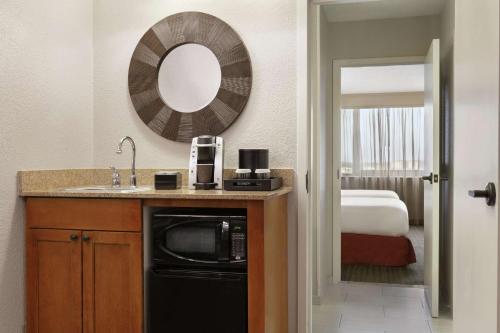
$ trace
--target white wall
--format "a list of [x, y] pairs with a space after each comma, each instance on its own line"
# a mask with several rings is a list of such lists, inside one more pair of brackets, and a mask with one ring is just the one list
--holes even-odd
[[24, 206], [22, 199], [17, 198], [16, 171], [22, 169], [90, 167], [92, 163], [92, 5], [88, 0], [63, 1], [49, 0], [44, 1], [12, 0], [1, 0], [0, 5], [0, 100], [2, 104], [0, 108], [0, 278], [0, 332], [21, 333], [24, 322]]
[[439, 16], [433, 16], [431, 17], [422, 17], [378, 20], [332, 23], [329, 24], [330, 30], [330, 54], [332, 58], [337, 60], [346, 59], [355, 59], [389, 57], [422, 56], [426, 54], [432, 39], [439, 37], [440, 27], [440, 20]]
[[167, 16], [182, 11], [202, 11], [216, 16], [225, 21], [238, 32], [248, 48], [251, 57], [254, 77], [251, 97], [245, 110], [232, 126], [222, 134], [226, 144], [225, 149], [226, 167], [237, 167], [238, 147], [257, 147], [270, 148], [271, 167], [294, 167], [296, 158], [296, 5], [294, 1], [281, 0], [271, 1], [242, 0], [238, 1], [182, 0], [151, 0], [147, 1], [131, 0], [95, 0], [94, 50], [95, 74], [95, 106], [94, 135], [97, 142], [94, 155], [97, 166], [107, 167], [111, 162], [121, 166], [129, 166], [128, 158], [115, 156], [114, 151], [118, 140], [125, 135], [133, 136], [138, 146], [138, 167], [188, 167], [189, 144], [172, 142], [155, 134], [140, 120], [131, 103], [127, 87], [128, 69], [132, 53], [141, 37], [153, 24]]

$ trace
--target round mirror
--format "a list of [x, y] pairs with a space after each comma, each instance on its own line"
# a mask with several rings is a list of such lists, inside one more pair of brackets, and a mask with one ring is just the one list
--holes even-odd
[[204, 135], [218, 136], [233, 124], [246, 107], [252, 89], [252, 69], [249, 53], [240, 37], [227, 23], [211, 15], [198, 12], [182, 12], [167, 17], [157, 23], [146, 32], [137, 44], [131, 59], [128, 80], [130, 97], [139, 117], [152, 131], [170, 140], [191, 143], [193, 137]]
[[222, 75], [219, 62], [213, 52], [208, 48], [199, 44], [190, 43], [182, 45], [172, 50], [164, 59], [159, 69], [158, 78], [158, 85], [159, 93], [162, 99], [169, 107], [180, 112], [195, 112], [204, 108], [212, 102], [216, 96], [220, 87]]

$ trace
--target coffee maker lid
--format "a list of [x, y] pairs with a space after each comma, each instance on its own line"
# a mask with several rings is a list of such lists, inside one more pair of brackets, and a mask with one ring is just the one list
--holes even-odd
[[197, 138], [198, 140], [197, 139], [198, 144], [211, 144], [216, 142], [216, 138], [215, 136], [207, 135], [202, 135]]

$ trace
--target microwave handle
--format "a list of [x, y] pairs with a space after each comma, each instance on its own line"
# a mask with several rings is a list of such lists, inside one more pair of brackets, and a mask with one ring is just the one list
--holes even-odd
[[229, 237], [229, 222], [223, 221], [220, 224], [220, 245], [219, 260], [224, 261], [229, 261], [229, 244], [230, 246]]

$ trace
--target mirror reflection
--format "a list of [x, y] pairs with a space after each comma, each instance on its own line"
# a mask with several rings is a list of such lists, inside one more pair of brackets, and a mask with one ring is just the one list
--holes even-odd
[[199, 44], [190, 43], [182, 45], [174, 49], [166, 56], [159, 69], [158, 80], [158, 89], [161, 97], [166, 104], [173, 109], [180, 112], [195, 112], [202, 109], [212, 102], [216, 96], [220, 86], [222, 75], [220, 65], [214, 53], [208, 48]]

